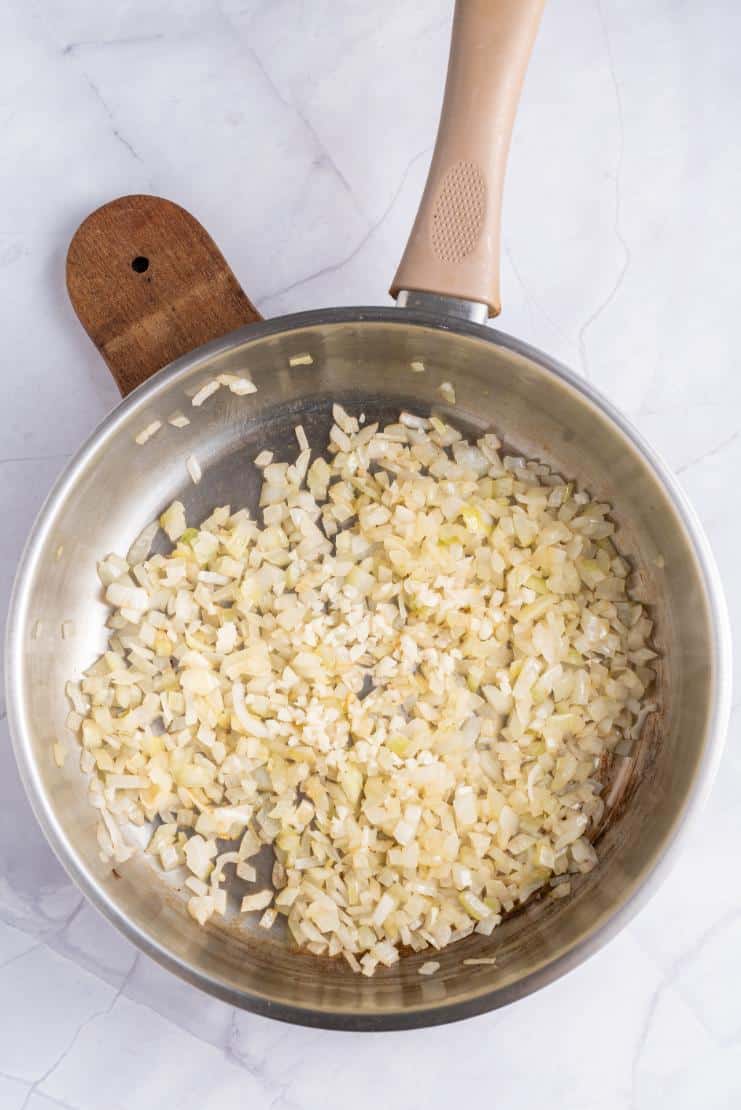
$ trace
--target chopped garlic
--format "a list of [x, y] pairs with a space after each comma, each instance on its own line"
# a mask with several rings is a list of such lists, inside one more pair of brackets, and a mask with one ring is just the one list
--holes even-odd
[[307, 353], [297, 355], [289, 357], [289, 366], [294, 367], [304, 365], [309, 365], [313, 364], [313, 357]]

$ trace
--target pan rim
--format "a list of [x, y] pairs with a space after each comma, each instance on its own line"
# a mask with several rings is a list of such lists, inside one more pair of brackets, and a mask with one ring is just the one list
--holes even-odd
[[[731, 704], [731, 642], [730, 623], [718, 568], [703, 528], [682, 487], [665, 462], [624, 415], [591, 384], [537, 348], [496, 329], [455, 318], [395, 307], [350, 307], [304, 311], [245, 326], [180, 357], [144, 382], [109, 413], [66, 465], [44, 501], [24, 547], [11, 594], [6, 635], [5, 685], [8, 722], [15, 758], [27, 797], [45, 836], [63, 867], [97, 910], [142, 951], [185, 980], [232, 1005], [289, 1023], [353, 1031], [401, 1030], [456, 1021], [504, 1006], [549, 984], [592, 956], [635, 916], [663, 882], [707, 800], [723, 751]], [[625, 891], [618, 905], [605, 912], [579, 940], [514, 982], [485, 990], [456, 1002], [432, 1002], [413, 1007], [374, 1012], [302, 1007], [233, 987], [212, 974], [196, 969], [153, 938], [117, 907], [70, 845], [47, 799], [34, 761], [24, 710], [23, 659], [27, 609], [35, 568], [59, 509], [81, 471], [131, 413], [151, 402], [173, 379], [246, 342], [314, 325], [385, 323], [426, 328], [479, 339], [510, 350], [555, 375], [613, 423], [645, 461], [666, 494], [686, 533], [706, 599], [712, 639], [711, 709], [692, 784], [655, 857]]]

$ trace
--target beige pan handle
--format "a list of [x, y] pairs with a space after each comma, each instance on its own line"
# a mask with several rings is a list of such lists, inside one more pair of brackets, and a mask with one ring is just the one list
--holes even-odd
[[516, 108], [545, 0], [456, 0], [445, 94], [434, 154], [420, 207], [404, 254], [389, 292], [396, 297], [403, 291], [428, 294], [486, 305], [490, 317], [501, 311], [499, 280], [501, 204], [505, 169]]

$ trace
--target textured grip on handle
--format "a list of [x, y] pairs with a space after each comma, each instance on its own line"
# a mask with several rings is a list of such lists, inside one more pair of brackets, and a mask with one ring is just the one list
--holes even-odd
[[545, 0], [457, 0], [455, 11], [444, 101], [435, 149], [422, 200], [407, 247], [390, 290], [394, 297], [402, 290], [429, 293], [485, 303], [493, 317], [501, 310], [499, 284], [500, 225], [503, 182], [513, 123], [527, 64], [534, 42]]
[[93, 212], [80, 226], [72, 239], [67, 256], [67, 290], [78, 318], [106, 362], [124, 396], [176, 358], [243, 325], [262, 319], [240, 286], [224, 258], [201, 224], [183, 208], [162, 198], [144, 195], [120, 197]]

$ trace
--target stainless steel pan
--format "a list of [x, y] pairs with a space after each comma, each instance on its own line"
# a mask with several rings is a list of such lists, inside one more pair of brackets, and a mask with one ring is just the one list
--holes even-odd
[[[664, 875], [683, 828], [704, 799], [718, 763], [729, 710], [729, 632], [717, 571], [700, 526], [672, 475], [634, 429], [592, 388], [543, 354], [482, 324], [498, 310], [497, 255], [499, 199], [504, 159], [521, 79], [540, 13], [541, 0], [462, 0], [457, 7], [443, 121], [422, 208], [396, 282], [398, 307], [315, 311], [262, 323], [204, 230], [181, 209], [152, 197], [123, 198], [91, 216], [69, 248], [68, 284], [76, 310], [125, 391], [140, 383], [92, 436], [60, 478], [34, 527], [19, 570], [9, 622], [7, 662], [8, 707], [18, 764], [38, 819], [61, 861], [92, 902], [138, 946], [186, 979], [236, 1005], [286, 1020], [321, 1026], [373, 1030], [441, 1023], [501, 1006], [542, 986], [585, 959], [627, 921]], [[217, 503], [255, 506], [256, 478], [250, 460], [266, 446], [285, 459], [295, 453], [293, 426], [300, 421], [317, 447], [326, 435], [335, 399], [375, 420], [393, 416], [402, 405], [422, 412], [440, 408], [471, 433], [494, 427], [517, 451], [546, 460], [613, 505], [621, 546], [639, 569], [635, 586], [652, 605], [662, 659], [657, 695], [661, 711], [651, 719], [634, 754], [613, 764], [610, 815], [599, 837], [600, 864], [565, 901], [534, 900], [502, 925], [491, 939], [475, 936], [440, 953], [441, 970], [432, 978], [419, 977], [417, 956], [366, 981], [341, 964], [295, 953], [283, 938], [252, 934], [242, 925], [214, 924], [201, 931], [188, 916], [178, 888], [140, 857], [114, 871], [100, 863], [85, 783], [72, 758], [60, 771], [51, 758], [51, 742], [64, 734], [64, 682], [90, 663], [104, 645], [106, 611], [96, 587], [95, 563], [102, 552], [125, 551], [140, 529], [177, 496], [195, 520]], [[201, 381], [220, 372], [248, 368], [259, 393], [238, 399], [224, 389], [194, 410], [189, 399]], [[443, 379], [454, 383], [456, 408], [441, 407], [437, 390]], [[463, 966], [462, 959], [495, 949], [497, 966]], [[196, 454], [205, 474], [196, 487], [185, 472], [187, 456]], [[135, 435], [156, 418], [164, 427], [143, 446], [135, 445]], [[191, 424], [176, 430], [166, 420], [178, 408], [188, 412]], [[299, 354], [310, 354], [312, 362], [290, 365]], [[411, 373], [411, 362], [424, 362], [425, 373]]]

